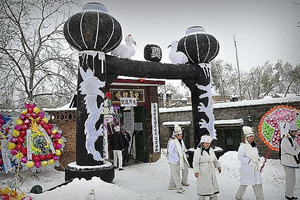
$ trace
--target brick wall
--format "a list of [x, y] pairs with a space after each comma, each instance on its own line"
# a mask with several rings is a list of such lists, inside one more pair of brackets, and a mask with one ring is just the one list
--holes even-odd
[[160, 144], [162, 148], [166, 148], [167, 146], [168, 141], [171, 135], [172, 134], [170, 134], [173, 129], [173, 127], [163, 126], [162, 125], [163, 122], [167, 122], [186, 121], [191, 121], [191, 125], [184, 128], [189, 128], [190, 136], [190, 142], [191, 146], [194, 146], [194, 138], [193, 119], [192, 112], [190, 109], [189, 111], [173, 112], [167, 112], [163, 113], [161, 112], [159, 113], [160, 135]]
[[[260, 155], [265, 157], [269, 149], [268, 148], [262, 141], [258, 136], [258, 126], [261, 119], [263, 115], [275, 106], [282, 105], [287, 105], [286, 101], [282, 103], [268, 104], [258, 105], [254, 105], [235, 107], [219, 108], [215, 108], [214, 111], [215, 118], [216, 120], [227, 119], [237, 119], [241, 118], [245, 121], [244, 122], [245, 125], [253, 127], [257, 137], [255, 137], [255, 141], [259, 150]], [[296, 102], [290, 102], [288, 105], [300, 109], [300, 101]], [[271, 151], [271, 158], [278, 158], [278, 152], [274, 151]], [[250, 116], [251, 122], [249, 119]]]
[[[268, 151], [268, 147], [262, 142], [258, 136], [258, 126], [261, 119], [263, 115], [275, 106], [280, 105], [287, 105], [287, 102], [282, 102], [280, 103], [275, 103], [256, 105], [244, 105], [232, 107], [227, 106], [222, 108], [216, 104], [214, 106], [214, 114], [215, 120], [223, 120], [240, 119], [244, 119], [244, 125], [251, 126], [255, 129], [256, 135], [255, 142], [256, 142], [261, 156], [266, 156]], [[170, 136], [170, 128], [162, 125], [163, 122], [176, 121], [190, 121], [192, 122], [190, 130], [191, 135], [190, 136], [190, 145], [194, 147], [193, 132], [193, 118], [191, 109], [184, 111], [162, 112], [159, 113], [160, 121], [160, 139], [161, 147], [167, 147], [167, 143]], [[289, 101], [288, 105], [300, 109], [300, 101], [290, 102]], [[278, 158], [278, 152], [272, 151], [271, 154], [271, 158]], [[251, 119], [251, 121], [248, 120]]]
[[50, 123], [55, 124], [57, 125], [58, 129], [62, 130], [62, 136], [66, 138], [67, 142], [63, 152], [60, 159], [60, 162], [63, 167], [65, 167], [70, 163], [75, 161], [76, 159], [76, 110], [68, 110], [54, 111], [48, 110], [50, 111], [44, 110], [51, 115], [51, 119]]

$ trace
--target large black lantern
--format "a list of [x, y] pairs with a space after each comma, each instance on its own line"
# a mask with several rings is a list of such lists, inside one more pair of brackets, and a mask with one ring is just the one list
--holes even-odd
[[67, 21], [64, 26], [64, 34], [66, 39], [70, 45], [79, 51], [78, 89], [77, 94], [76, 132], [76, 161], [67, 165], [65, 169], [65, 180], [69, 180], [75, 178], [84, 178], [88, 180], [94, 176], [98, 177], [107, 182], [111, 182], [114, 177], [114, 170], [112, 164], [104, 160], [108, 154], [108, 148], [104, 148], [104, 141], [107, 144], [103, 123], [104, 116], [103, 109], [104, 95], [106, 92], [106, 87], [109, 83], [106, 72], [106, 53], [112, 50], [118, 46], [122, 39], [122, 30], [118, 21], [107, 13], [107, 9], [104, 5], [97, 3], [89, 3], [83, 6], [82, 12], [76, 14]]
[[113, 17], [107, 13], [106, 7], [101, 4], [97, 3], [88, 3], [83, 7], [83, 11], [74, 15], [69, 19], [67, 21], [64, 26], [64, 34], [66, 39], [70, 45], [79, 51], [90, 50], [102, 51], [106, 53], [112, 50], [118, 46], [122, 40], [122, 30], [121, 26], [117, 20]]
[[186, 32], [186, 36], [181, 39], [179, 41], [177, 50], [182, 52], [185, 53], [188, 58], [190, 63], [208, 63], [212, 60], [218, 55], [219, 49], [219, 44], [215, 37], [209, 34], [207, 34], [202, 26], [195, 26], [188, 28]]

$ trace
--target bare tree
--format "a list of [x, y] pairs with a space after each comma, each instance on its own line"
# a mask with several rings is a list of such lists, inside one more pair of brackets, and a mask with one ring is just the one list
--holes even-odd
[[220, 94], [224, 100], [225, 102], [226, 100], [226, 96], [229, 96], [237, 93], [235, 92], [240, 90], [238, 90], [238, 79], [237, 72], [233, 69], [232, 65], [219, 59], [211, 62], [212, 70], [212, 75], [213, 85]]
[[289, 93], [290, 89], [292, 93], [299, 94], [300, 92], [300, 79], [299, 81], [300, 73], [300, 64], [298, 65], [294, 68], [293, 67], [289, 73], [288, 82], [288, 84], [285, 94], [285, 96]]
[[1, 93], [11, 91], [11, 97], [15, 102], [18, 96], [31, 101], [37, 101], [43, 97], [55, 96], [57, 98], [65, 97], [65, 100], [70, 99], [76, 89], [77, 59], [73, 51], [69, 50], [69, 46], [65, 41], [62, 31], [64, 23], [68, 18], [71, 6], [75, 6], [74, 0], [61, 0], [57, 1], [45, 0], [1, 0], [0, 5], [0, 18], [1, 22], [0, 27], [0, 55], [1, 59], [0, 66], [1, 73], [0, 77], [1, 85], [5, 86], [1, 89]]

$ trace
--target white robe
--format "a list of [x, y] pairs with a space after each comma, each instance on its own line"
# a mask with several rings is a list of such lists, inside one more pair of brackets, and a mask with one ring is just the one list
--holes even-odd
[[299, 152], [300, 152], [300, 148], [296, 141], [294, 140], [292, 140], [293, 146], [293, 148], [289, 140], [289, 136], [288, 134], [285, 138], [284, 136], [281, 142], [281, 164], [288, 167], [299, 168], [300, 166], [299, 164], [297, 164], [294, 158], [294, 156], [298, 156]]
[[181, 146], [177, 138], [172, 138], [169, 140], [168, 147], [168, 163], [177, 165], [181, 165], [180, 166], [182, 170], [184, 166], [183, 162], [186, 162], [188, 166], [189, 164], [186, 155], [187, 148], [186, 150], [186, 148], [183, 140], [181, 140]]
[[[244, 145], [245, 144], [241, 144], [238, 150], [238, 159], [241, 163], [241, 169], [240, 167], [241, 177], [241, 185], [252, 185], [261, 184], [262, 182], [261, 175], [259, 169], [255, 170], [256, 166], [256, 164], [252, 162], [251, 158], [246, 149]], [[256, 147], [252, 147], [253, 153], [257, 155], [258, 157], [258, 151]]]
[[197, 194], [203, 196], [210, 196], [219, 193], [219, 188], [215, 173], [216, 169], [214, 168], [219, 168], [220, 164], [212, 148], [210, 148], [209, 153], [209, 154], [204, 150], [202, 156], [201, 153], [201, 149], [199, 148], [198, 147], [194, 154], [193, 163], [193, 171], [194, 173], [198, 173], [199, 175], [197, 179]]

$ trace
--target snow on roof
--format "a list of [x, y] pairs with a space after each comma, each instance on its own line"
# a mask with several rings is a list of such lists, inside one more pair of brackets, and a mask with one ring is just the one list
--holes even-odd
[[47, 112], [48, 111], [59, 111], [66, 110], [64, 111], [68, 110], [72, 111], [76, 111], [77, 108], [75, 107], [70, 108], [70, 103], [67, 104], [61, 107], [55, 108], [43, 108], [43, 110]]
[[239, 118], [241, 119], [237, 119], [223, 120], [215, 120], [214, 123], [216, 125], [243, 125], [244, 123], [243, 119]]
[[[214, 123], [216, 125], [243, 125], [244, 123], [243, 119], [240, 118], [240, 119], [221, 120], [215, 120]], [[164, 122], [163, 121], [162, 126], [175, 126], [173, 125], [177, 124], [181, 126], [187, 126], [191, 125], [191, 121], [166, 121], [168, 122]]]
[[167, 122], [163, 122], [162, 125], [165, 126], [175, 126], [173, 125], [177, 124], [181, 126], [186, 126], [191, 125], [191, 121], [169, 121]]
[[[270, 99], [270, 98], [265, 99], [253, 100], [249, 100], [233, 102], [219, 103], [214, 103], [214, 108], [218, 108], [235, 107], [250, 106], [254, 105], [271, 104], [281, 103], [296, 102], [300, 102], [300, 96], [293, 94], [295, 95], [290, 95], [286, 97], [278, 98], [274, 98]], [[159, 113], [178, 112], [191, 111], [193, 107], [189, 106], [186, 106], [182, 107], [163, 108], [159, 108]], [[70, 104], [70, 103], [58, 108], [43, 108], [43, 110], [47, 111], [51, 111], [70, 110], [76, 110], [76, 108], [69, 108]]]
[[164, 108], [159, 108], [159, 113], [163, 113], [174, 112], [189, 111], [193, 110], [192, 109], [192, 107], [190, 106], [183, 106], [185, 107], [180, 107]]
[[249, 106], [258, 105], [269, 104], [284, 103], [295, 102], [299, 102], [300, 100], [300, 96], [295, 95], [291, 95], [286, 97], [280, 98], [274, 98], [270, 99], [270, 98], [265, 99], [253, 100], [249, 100], [233, 102], [221, 103], [214, 104], [213, 108], [218, 108], [235, 107]]
[[[247, 100], [234, 102], [218, 103], [214, 103], [213, 107], [216, 108], [238, 107], [249, 106], [259, 105], [268, 104], [276, 104], [294, 102], [300, 102], [300, 96], [296, 95], [289, 95], [289, 96], [281, 98], [264, 99], [254, 100]], [[178, 112], [186, 111], [190, 111], [192, 110], [192, 106], [186, 106], [184, 107], [163, 108], [159, 108], [159, 113]]]

